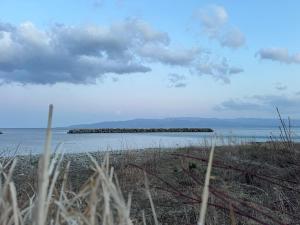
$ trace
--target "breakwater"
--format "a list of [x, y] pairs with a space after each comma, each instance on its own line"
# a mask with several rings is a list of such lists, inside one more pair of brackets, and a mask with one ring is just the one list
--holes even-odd
[[72, 129], [68, 131], [68, 134], [73, 134], [92, 133], [146, 133], [165, 132], [213, 132], [213, 129], [209, 128], [98, 128], [96, 129]]

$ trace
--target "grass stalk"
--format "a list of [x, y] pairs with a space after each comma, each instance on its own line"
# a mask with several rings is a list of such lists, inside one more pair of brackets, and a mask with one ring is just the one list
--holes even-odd
[[150, 204], [154, 220], [155, 225], [159, 225], [159, 223], [157, 219], [157, 216], [155, 208], [151, 194], [149, 186], [149, 183], [145, 172], [144, 176], [145, 174], [145, 188], [146, 194], [150, 202]]
[[47, 213], [47, 195], [49, 183], [49, 165], [51, 150], [51, 140], [52, 134], [51, 129], [52, 123], [53, 109], [53, 105], [49, 105], [48, 122], [46, 133], [46, 141], [44, 147], [44, 151], [40, 158], [39, 163], [38, 186], [39, 184], [38, 195], [36, 205], [36, 211], [34, 223], [36, 225], [44, 225], [46, 221]]
[[207, 208], [209, 193], [209, 184], [211, 173], [212, 168], [213, 160], [215, 145], [215, 141], [213, 141], [212, 147], [210, 152], [208, 164], [206, 173], [204, 187], [203, 186], [202, 200], [200, 212], [200, 216], [198, 221], [198, 225], [204, 225], [205, 223], [205, 219]]

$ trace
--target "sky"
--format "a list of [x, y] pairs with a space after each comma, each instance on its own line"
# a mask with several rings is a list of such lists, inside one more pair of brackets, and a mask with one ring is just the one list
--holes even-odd
[[222, 1], [142, 0], [68, 0], [36, 1], [0, 0], [0, 127], [44, 127], [46, 124], [48, 104], [54, 104], [54, 126], [65, 126], [73, 124], [90, 123], [111, 120], [124, 120], [136, 118], [197, 117], [235, 118], [239, 117], [276, 118], [275, 106], [279, 108], [283, 115], [300, 119], [300, 45], [299, 12], [300, 4], [299, 0], [279, 1], [264, 0], [242, 1], [226, 0]]

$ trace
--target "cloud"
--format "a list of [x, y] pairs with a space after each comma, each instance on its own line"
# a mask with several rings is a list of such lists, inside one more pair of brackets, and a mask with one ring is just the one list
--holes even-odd
[[178, 83], [173, 86], [177, 88], [182, 88], [187, 86], [187, 84], [185, 83]]
[[204, 30], [210, 37], [217, 37], [220, 30], [226, 23], [228, 19], [228, 15], [226, 10], [222, 6], [216, 5], [210, 5], [203, 8], [200, 8], [196, 13], [196, 17], [201, 20], [200, 21], [202, 25]]
[[173, 87], [180, 88], [185, 87], [187, 86], [186, 82], [183, 82], [186, 80], [186, 76], [175, 73], [171, 73], [169, 74], [169, 78], [170, 86]]
[[113, 82], [118, 82], [119, 80], [119, 78], [117, 77], [113, 77], [111, 78]]
[[283, 83], [276, 83], [275, 86], [276, 89], [280, 91], [286, 90], [287, 88], [287, 86], [282, 84]]
[[197, 74], [202, 75], [210, 75], [213, 77], [217, 80], [221, 80], [225, 83], [230, 83], [230, 75], [240, 73], [244, 71], [242, 68], [237, 67], [233, 67], [228, 64], [228, 60], [225, 58], [224, 58], [219, 62], [216, 61], [216, 60], [198, 64], [195, 68]]
[[292, 96], [294, 97], [282, 95], [255, 95], [253, 96], [249, 97], [242, 99], [244, 100], [238, 99], [231, 99], [223, 102], [219, 105], [215, 106], [215, 110], [222, 111], [269, 111], [274, 110], [275, 106], [287, 112], [288, 113], [295, 113], [299, 112], [300, 98], [298, 97]]
[[135, 19], [128, 19], [108, 26], [89, 25], [83, 26], [68, 26], [61, 24], [55, 24], [45, 29], [40, 29], [30, 22], [26, 22], [19, 25], [0, 23], [0, 83], [43, 84], [69, 83], [78, 84], [86, 84], [95, 83], [107, 74], [119, 75], [137, 73], [146, 73], [152, 70], [151, 66], [155, 63], [171, 66], [179, 66], [189, 71], [197, 71], [198, 74], [204, 75], [209, 75], [229, 83], [229, 75], [239, 73], [244, 70], [230, 65], [226, 61], [219, 62], [213, 59], [213, 54], [202, 51], [200, 48], [174, 48], [171, 44], [170, 36], [165, 32], [158, 31], [150, 25], [143, 21]]
[[166, 33], [157, 31], [145, 22], [138, 20], [127, 20], [107, 27], [97, 26], [88, 26], [76, 27], [57, 24], [46, 30], [38, 29], [34, 24], [27, 22], [17, 26], [10, 24], [0, 24], [0, 80], [5, 83], [14, 82], [40, 84], [54, 84], [58, 82], [81, 83], [93, 83], [104, 74], [109, 73], [121, 74], [130, 73], [145, 73], [151, 71], [151, 68], [142, 64], [138, 57], [137, 50], [147, 44], [153, 44], [168, 45], [169, 41], [169, 37]]
[[[159, 62], [168, 65], [177, 66], [181, 66], [187, 68], [195, 73], [199, 75], [209, 75], [217, 80], [221, 80], [225, 83], [230, 83], [230, 75], [241, 73], [245, 70], [241, 68], [229, 65], [228, 61], [225, 57], [221, 60], [214, 58], [210, 52], [203, 52], [200, 48], [182, 49], [172, 49], [164, 47], [156, 46], [158, 45], [152, 46], [147, 45], [140, 49], [139, 54], [143, 57], [153, 62]], [[173, 79], [179, 75], [175, 74], [171, 74]], [[184, 85], [180, 85], [181, 87]]]
[[238, 99], [231, 99], [223, 102], [219, 105], [214, 108], [216, 110], [220, 111], [225, 110], [229, 110], [238, 111], [243, 110], [247, 111], [250, 110], [254, 110], [260, 107], [260, 105], [256, 103], [246, 102], [243, 101]]
[[139, 54], [141, 56], [155, 62], [160, 62], [165, 64], [183, 66], [187, 66], [189, 65], [196, 59], [200, 52], [200, 49], [196, 48], [190, 49], [172, 49], [155, 45], [151, 45], [151, 46], [147, 45], [140, 49]]
[[300, 64], [300, 53], [290, 54], [287, 48], [263, 48], [259, 50], [256, 55], [260, 57], [260, 59], [265, 59], [279, 62], [289, 64], [293, 63], [298, 64]]
[[182, 81], [186, 79], [187, 78], [183, 75], [180, 75], [176, 73], [170, 73], [169, 76], [169, 81], [172, 83], [177, 83], [178, 81]]
[[230, 67], [228, 73], [231, 74], [236, 74], [244, 72], [244, 69], [237, 67]]
[[0, 22], [0, 31], [10, 31], [14, 30], [14, 27], [8, 23], [4, 23]]
[[246, 41], [245, 35], [238, 29], [236, 28], [232, 28], [229, 30], [224, 34], [220, 38], [220, 42], [222, 46], [224, 46], [236, 49], [244, 45]]
[[225, 8], [221, 6], [217, 5], [209, 5], [196, 11], [195, 16], [200, 22], [202, 26], [204, 32], [209, 38], [217, 40], [223, 47], [227, 47], [235, 49], [239, 48], [246, 43], [246, 38], [244, 34], [236, 27], [234, 27], [228, 23], [229, 17], [227, 12]]

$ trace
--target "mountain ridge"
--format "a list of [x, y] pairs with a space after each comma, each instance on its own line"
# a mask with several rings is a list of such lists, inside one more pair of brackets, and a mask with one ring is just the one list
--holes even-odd
[[[71, 125], [65, 128], [192, 128], [207, 127], [211, 128], [222, 127], [277, 127], [281, 125], [279, 119], [265, 118], [238, 118], [226, 119], [218, 118], [184, 117], [176, 117], [172, 118], [152, 119], [141, 118], [128, 120], [118, 121], [107, 121], [94, 123], [80, 124]], [[300, 127], [300, 119], [291, 120], [292, 127]]]

